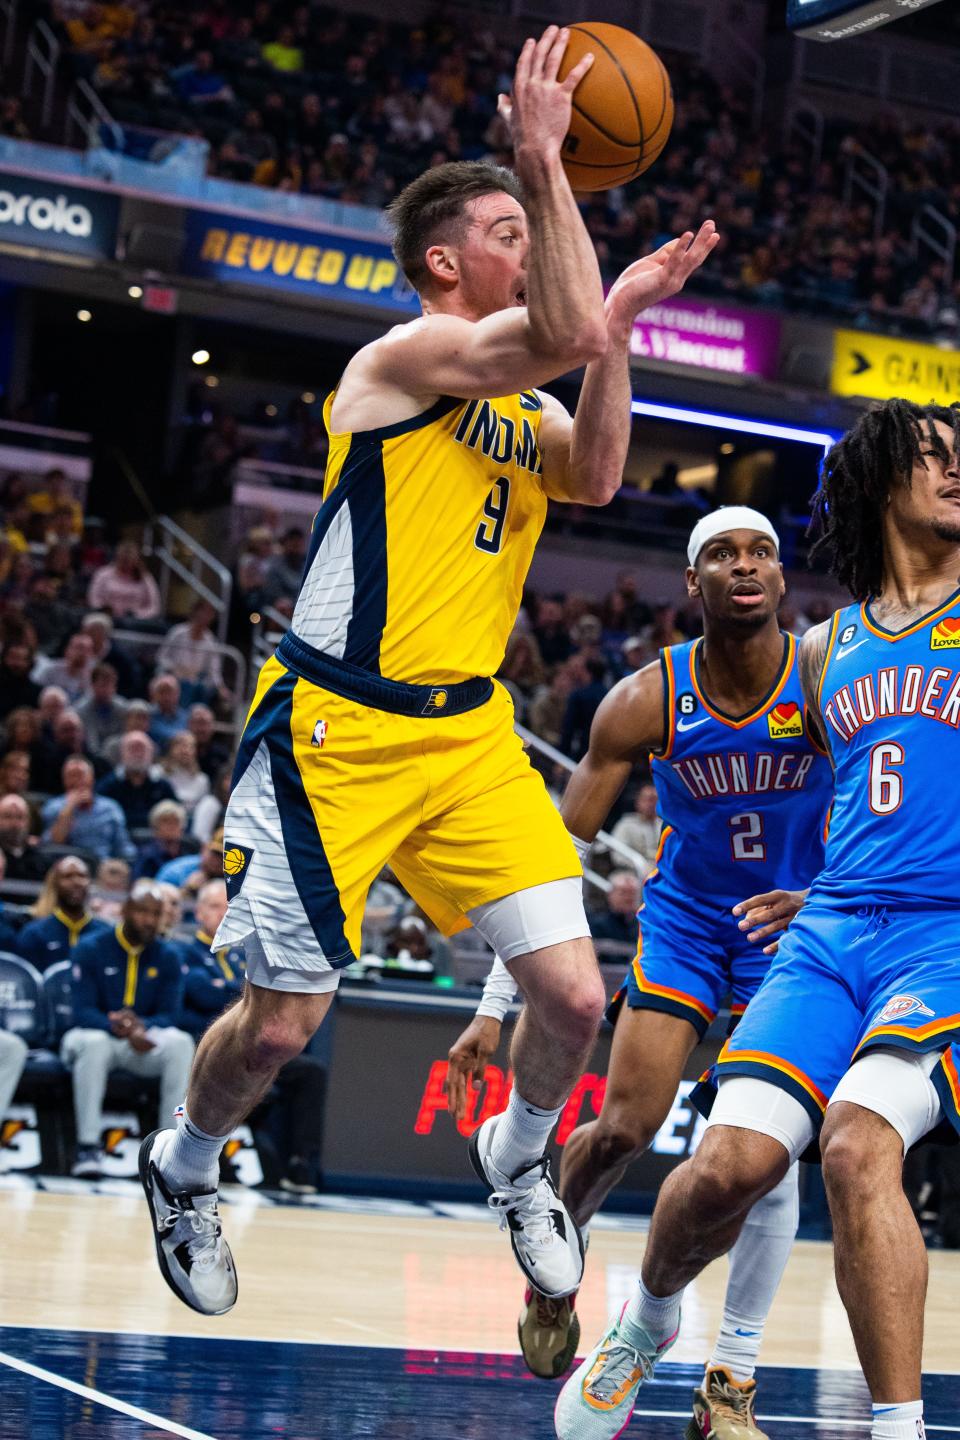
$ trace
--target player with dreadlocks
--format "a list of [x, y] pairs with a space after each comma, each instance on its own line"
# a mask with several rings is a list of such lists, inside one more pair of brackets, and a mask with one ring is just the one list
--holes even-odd
[[960, 836], [960, 410], [891, 400], [865, 415], [829, 452], [815, 509], [818, 543], [857, 600], [803, 636], [799, 659], [810, 720], [828, 745], [835, 772], [835, 799], [824, 865], [755, 999], [717, 1062], [718, 1093], [702, 1143], [693, 1158], [673, 1172], [660, 1191], [637, 1292], [561, 1393], [555, 1415], [561, 1440], [612, 1440], [628, 1422], [640, 1385], [677, 1338], [683, 1289], [711, 1260], [731, 1249], [753, 1204], [772, 1189], [818, 1135], [834, 1230], [837, 1281], [873, 1401], [872, 1440], [923, 1440], [921, 1361], [927, 1266], [924, 1244], [901, 1185], [904, 1153], [944, 1121], [960, 1126], [960, 871], [954, 861]]

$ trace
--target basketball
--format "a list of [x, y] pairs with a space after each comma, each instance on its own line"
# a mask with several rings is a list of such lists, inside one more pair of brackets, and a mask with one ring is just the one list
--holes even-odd
[[601, 191], [626, 183], [646, 171], [663, 150], [672, 128], [674, 109], [669, 76], [655, 52], [639, 36], [617, 25], [599, 22], [582, 22], [571, 26], [569, 40], [558, 75], [563, 79], [587, 52], [593, 52], [594, 62], [574, 92], [571, 127], [563, 145], [563, 165], [574, 191]]
[[224, 872], [230, 876], [234, 876], [242, 871], [246, 862], [246, 858], [242, 850], [235, 847], [228, 850], [225, 854], [223, 860], [223, 864]]

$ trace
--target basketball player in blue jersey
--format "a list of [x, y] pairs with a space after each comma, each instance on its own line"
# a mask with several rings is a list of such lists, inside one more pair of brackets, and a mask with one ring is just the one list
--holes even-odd
[[[571, 775], [561, 813], [579, 851], [586, 854], [636, 764], [652, 752], [652, 771], [664, 826], [657, 868], [645, 883], [637, 956], [611, 1013], [616, 1025], [601, 1116], [572, 1133], [563, 1153], [559, 1194], [579, 1225], [585, 1227], [633, 1159], [646, 1150], [669, 1113], [690, 1054], [729, 994], [734, 1021], [742, 1014], [772, 962], [760, 944], [798, 911], [806, 888], [823, 864], [823, 828], [833, 789], [832, 767], [808, 731], [793, 636], [780, 631], [776, 615], [784, 590], [776, 533], [766, 516], [746, 507], [727, 507], [700, 520], [688, 541], [687, 593], [703, 603], [704, 639], [663, 649], [659, 661], [620, 682], [602, 703], [592, 727], [588, 754]], [[756, 1206], [734, 1251], [721, 1333], [695, 1400], [691, 1434], [726, 1440], [757, 1440], [754, 1372], [766, 1318], [794, 1240], [798, 1218], [796, 1165]], [[554, 1301], [529, 1288], [519, 1322], [520, 1345], [530, 1370], [544, 1378], [560, 1377], [572, 1363], [580, 1333], [572, 1296]], [[482, 1074], [515, 987], [504, 967], [496, 964], [474, 1022], [451, 1052], [451, 1106], [462, 1109], [467, 1074]]]
[[873, 1402], [872, 1440], [923, 1440], [921, 1362], [927, 1266], [925, 1246], [902, 1187], [903, 1154], [944, 1120], [960, 1130], [960, 875], [956, 862], [960, 825], [960, 411], [893, 400], [872, 409], [828, 454], [814, 515], [836, 574], [858, 601], [803, 637], [800, 664], [807, 704], [835, 768], [835, 796], [824, 867], [784, 940], [765, 981], [719, 1060], [719, 1094], [698, 1153], [670, 1176], [660, 1192], [636, 1296], [564, 1388], [556, 1411], [557, 1433], [565, 1440], [611, 1440], [629, 1420], [638, 1389], [677, 1334], [683, 1288], [712, 1260], [733, 1246], [751, 1209], [818, 1134], [833, 1225], [837, 1282]]
[[[717, 244], [712, 222], [629, 266], [604, 297], [597, 258], [560, 162], [574, 91], [592, 60], [586, 55], [562, 82], [557, 77], [569, 34], [554, 26], [522, 48], [509, 103], [517, 173], [475, 163], [440, 165], [413, 182], [393, 203], [394, 251], [421, 299], [424, 315], [365, 346], [351, 360], [323, 412], [331, 440], [323, 492], [290, 631], [263, 669], [239, 749], [225, 822], [224, 861], [230, 903], [213, 945], [245, 944], [248, 976], [243, 998], [208, 1030], [199, 1045], [181, 1125], [146, 1137], [139, 1159], [161, 1273], [180, 1298], [203, 1313], [222, 1313], [235, 1303], [238, 1282], [216, 1209], [217, 1158], [226, 1138], [312, 1036], [331, 1006], [341, 969], [357, 954], [367, 889], [386, 862], [445, 934], [474, 924], [510, 965], [528, 1000], [512, 1057], [518, 1083], [509, 1111], [486, 1127], [472, 1155], [506, 1224], [523, 1273], [548, 1294], [566, 1294], [580, 1283], [583, 1242], [557, 1196], [543, 1155], [548, 1136], [593, 1044], [605, 999], [580, 895], [580, 860], [515, 732], [509, 696], [491, 680], [501, 663], [549, 499], [603, 505], [619, 487], [630, 435], [629, 341], [637, 311], [677, 291]], [[575, 418], [536, 387], [582, 365], [587, 366]]]

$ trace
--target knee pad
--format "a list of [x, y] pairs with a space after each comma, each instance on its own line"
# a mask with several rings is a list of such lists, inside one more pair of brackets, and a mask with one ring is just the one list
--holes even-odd
[[792, 1165], [815, 1138], [816, 1127], [803, 1105], [790, 1094], [768, 1081], [753, 1077], [736, 1075], [720, 1081], [718, 1094], [707, 1123], [708, 1127], [724, 1125], [764, 1134], [780, 1142], [787, 1151]]
[[845, 1102], [852, 1103], [880, 1115], [900, 1134], [905, 1152], [938, 1124], [943, 1114], [940, 1099], [930, 1077], [941, 1057], [940, 1052], [917, 1053], [890, 1046], [870, 1050], [855, 1061], [834, 1090], [830, 1103]]
[[475, 929], [505, 963], [549, 946], [591, 935], [583, 903], [581, 876], [576, 876], [537, 885], [471, 909], [467, 914]]

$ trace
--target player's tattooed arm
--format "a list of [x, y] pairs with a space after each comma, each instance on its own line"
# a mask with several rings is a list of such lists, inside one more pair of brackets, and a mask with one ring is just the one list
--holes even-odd
[[571, 834], [584, 841], [594, 841], [629, 778], [633, 765], [661, 747], [664, 737], [663, 690], [661, 667], [658, 660], [623, 680], [610, 691], [598, 709], [591, 728], [588, 751], [570, 777], [561, 806], [564, 821]]
[[826, 729], [819, 703], [819, 686], [828, 651], [831, 621], [827, 621], [812, 627], [805, 633], [800, 642], [798, 661], [801, 683], [814, 739], [821, 749], [826, 749]]

